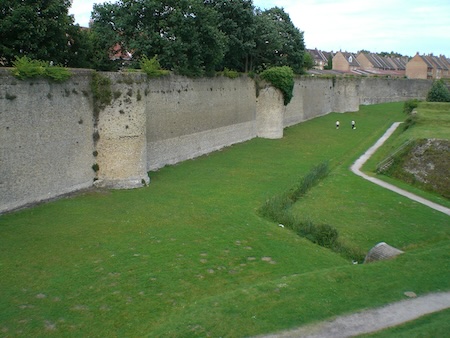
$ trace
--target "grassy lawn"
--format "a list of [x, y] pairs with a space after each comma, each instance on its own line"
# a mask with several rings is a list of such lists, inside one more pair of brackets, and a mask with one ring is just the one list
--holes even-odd
[[[285, 129], [285, 138], [278, 140], [255, 139], [197, 159], [149, 173], [152, 181], [148, 187], [129, 191], [89, 192], [13, 213], [0, 216], [0, 332], [5, 336], [176, 337], [235, 337], [256, 335], [295, 327], [334, 316], [403, 299], [405, 290], [419, 294], [450, 289], [450, 221], [448, 216], [406, 199], [353, 175], [349, 169], [352, 162], [376, 141], [393, 122], [405, 120], [401, 103], [362, 106], [358, 113], [331, 114]], [[338, 229], [340, 238], [350, 246], [366, 251], [382, 240], [406, 252], [394, 260], [364, 265], [354, 265], [346, 259], [258, 216], [256, 211], [267, 198], [290, 188], [315, 165], [329, 159], [332, 170], [328, 177], [296, 203], [293, 210], [301, 217], [329, 224]], [[357, 130], [350, 130], [350, 120], [356, 120]], [[342, 122], [338, 131], [334, 126], [336, 118]]]

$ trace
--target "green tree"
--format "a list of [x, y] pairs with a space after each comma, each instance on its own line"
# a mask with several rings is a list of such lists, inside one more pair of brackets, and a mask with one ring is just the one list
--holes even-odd
[[71, 38], [68, 33], [71, 25], [73, 25], [73, 18], [68, 15], [68, 10], [71, 4], [71, 0], [0, 0], [0, 54], [8, 66], [11, 65], [16, 57], [26, 56], [32, 59], [38, 59], [67, 65], [70, 52], [70, 44]]
[[201, 0], [167, 0], [163, 1], [147, 0], [122, 0], [115, 3], [105, 3], [101, 5], [95, 5], [92, 17], [94, 21], [92, 28], [96, 39], [96, 43], [103, 54], [99, 56], [104, 64], [111, 66], [107, 61], [111, 52], [111, 48], [118, 45], [123, 49], [133, 53], [133, 57], [138, 61], [142, 54], [151, 58], [157, 55], [163, 68], [173, 70], [184, 75], [197, 76], [212, 73], [223, 60], [225, 49], [225, 35], [218, 29], [219, 21], [218, 13]]
[[131, 52], [137, 66], [142, 55], [152, 59], [156, 54], [162, 67], [183, 75], [196, 76], [207, 75], [226, 68], [241, 71], [259, 71], [276, 66], [289, 66], [297, 73], [302, 73], [304, 49], [303, 33], [294, 27], [288, 15], [283, 9], [275, 8], [264, 12], [254, 8], [251, 0], [220, 1], [216, 0], [122, 0], [111, 3], [94, 5], [92, 31], [97, 69], [116, 69], [119, 65], [110, 60], [113, 53], [112, 47]]
[[434, 81], [432, 86], [430, 90], [427, 95], [427, 99], [426, 100], [430, 102], [450, 102], [450, 92], [443, 79], [439, 79], [439, 80]]
[[250, 56], [255, 46], [255, 21], [254, 8], [251, 0], [241, 0], [231, 1], [211, 0], [205, 3], [213, 8], [219, 15], [219, 28], [226, 37], [226, 47], [225, 54], [221, 68], [231, 69], [243, 72], [248, 72], [250, 65]]
[[94, 4], [91, 17], [93, 20], [91, 27], [90, 39], [93, 46], [93, 68], [104, 71], [112, 71], [117, 70], [119, 66], [119, 62], [111, 59], [114, 47], [117, 46], [123, 47], [122, 40], [125, 33], [121, 27], [122, 26], [127, 26], [119, 21], [121, 8], [118, 3], [105, 3], [103, 4]]
[[403, 57], [403, 55], [397, 52], [392, 51], [390, 52], [380, 52], [379, 55], [385, 57], [391, 57], [395, 58], [396, 57]]
[[255, 47], [252, 51], [251, 55], [250, 68], [251, 70], [262, 71], [276, 65], [277, 51], [282, 48], [282, 43], [279, 36], [275, 22], [265, 15], [257, 8], [255, 18], [255, 26], [254, 33]]
[[[176, 20], [173, 24], [175, 33], [180, 42], [178, 47], [180, 52], [178, 55], [174, 55], [173, 59], [176, 63], [173, 68], [179, 73], [192, 76], [213, 75], [217, 67], [221, 65], [223, 61], [226, 49], [226, 36], [219, 28], [219, 17], [218, 12], [206, 5], [203, 0], [185, 0], [183, 1], [175, 1], [181, 10], [182, 15], [175, 16]], [[179, 55], [185, 56], [181, 59]]]
[[332, 62], [332, 58], [331, 54], [328, 58], [327, 65], [324, 66], [324, 69], [327, 70], [332, 70], [333, 68]]
[[264, 68], [268, 66], [290, 66], [295, 73], [299, 74], [303, 72], [303, 62], [305, 46], [304, 47], [303, 33], [293, 25], [288, 14], [281, 8], [276, 7], [265, 11], [257, 13], [257, 29], [255, 29], [257, 45], [256, 55], [257, 63]]
[[303, 62], [303, 67], [305, 70], [312, 69], [314, 65], [314, 61], [311, 55], [311, 54], [306, 52], [304, 55]]
[[68, 27], [69, 45], [69, 52], [67, 58], [67, 66], [78, 68], [94, 68], [94, 52], [93, 35], [89, 29], [82, 28], [78, 25], [72, 25]]

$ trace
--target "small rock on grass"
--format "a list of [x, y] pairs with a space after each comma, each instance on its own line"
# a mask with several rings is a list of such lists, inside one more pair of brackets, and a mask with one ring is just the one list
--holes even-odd
[[411, 291], [406, 291], [408, 292], [404, 292], [404, 295], [410, 298], [416, 298], [417, 296], [417, 294]]

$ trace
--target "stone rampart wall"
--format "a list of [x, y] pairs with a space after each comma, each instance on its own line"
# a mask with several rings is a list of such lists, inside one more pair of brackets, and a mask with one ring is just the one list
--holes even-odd
[[114, 188], [135, 188], [149, 183], [147, 172], [146, 123], [147, 119], [146, 112], [146, 78], [141, 74], [111, 73], [107, 75], [111, 81], [112, 102], [99, 112], [98, 120], [94, 128], [98, 134], [98, 140], [94, 143], [96, 155], [96, 162], [98, 169], [95, 185], [99, 187]]
[[292, 100], [286, 108], [284, 120], [284, 127], [289, 126], [320, 116], [333, 112], [344, 112], [357, 111], [359, 108], [359, 98], [357, 88], [357, 83], [355, 79], [337, 78], [328, 78], [302, 77], [295, 81], [294, 91]]
[[256, 137], [278, 138], [283, 136], [283, 128], [331, 112], [357, 111], [360, 104], [405, 100], [411, 98], [424, 98], [431, 85], [431, 81], [351, 78], [324, 78], [304, 77], [296, 79], [293, 99], [287, 107], [283, 106], [280, 92], [267, 86], [259, 90], [258, 98], [254, 80], [244, 76], [237, 79], [221, 77], [192, 79], [176, 76], [148, 80], [144, 74], [105, 73], [111, 80], [113, 101], [95, 118], [92, 93], [90, 87], [91, 71], [76, 71], [69, 81], [59, 84], [43, 80], [17, 80], [1, 69], [0, 74], [0, 213], [94, 185], [119, 188], [139, 187], [149, 182], [148, 171], [208, 153], [226, 146]]
[[1, 71], [0, 76], [0, 212], [16, 208], [33, 202], [52, 198], [73, 191], [92, 186], [94, 174], [92, 167], [94, 162], [93, 151], [93, 118], [89, 84], [89, 73], [79, 72], [68, 81], [62, 84], [51, 83], [46, 80], [30, 80], [20, 81], [8, 75], [6, 71]]
[[368, 77], [358, 79], [359, 85], [358, 91], [361, 105], [375, 104], [388, 102], [405, 101], [411, 99], [418, 99], [426, 100], [426, 95], [430, 89], [432, 84], [432, 80], [423, 80], [417, 79], [413, 80], [404, 78], [394, 78], [390, 79], [382, 78], [372, 78]]
[[147, 93], [146, 99], [147, 133], [147, 168], [151, 170], [159, 168], [167, 164], [172, 164], [199, 156], [232, 144], [256, 137], [255, 117], [256, 113], [256, 91], [254, 81], [247, 77], [231, 79], [225, 77], [190, 79], [189, 78], [172, 76], [150, 81], [145, 89]]

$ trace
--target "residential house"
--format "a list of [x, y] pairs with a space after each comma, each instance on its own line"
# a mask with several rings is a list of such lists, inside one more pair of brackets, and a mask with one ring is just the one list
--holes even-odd
[[338, 51], [334, 56], [332, 60], [333, 66], [333, 70], [344, 72], [351, 72], [357, 70], [361, 68], [361, 66], [357, 59], [355, 55], [351, 53]]
[[445, 57], [444, 55], [440, 55], [439, 58], [447, 67], [447, 72], [444, 72], [444, 76], [442, 77], [449, 78], [450, 78], [450, 59]]
[[329, 60], [331, 60], [333, 56], [333, 53], [320, 51], [321, 50], [315, 49], [307, 49], [307, 51], [311, 56], [313, 60], [314, 64], [313, 68], [316, 69], [321, 70], [325, 69], [328, 64]]
[[361, 69], [372, 75], [400, 76], [404, 76], [405, 74], [406, 60], [403, 58], [397, 58], [385, 57], [377, 54], [360, 52], [357, 56], [357, 59], [361, 66]]
[[337, 75], [354, 74], [352, 75], [373, 76], [405, 77], [417, 79], [431, 79], [450, 78], [450, 59], [445, 57], [444, 55], [436, 56], [432, 54], [428, 55], [419, 55], [419, 52], [412, 58], [406, 57], [390, 57], [368, 52], [361, 52], [356, 56], [352, 53], [338, 51], [332, 58], [332, 70], [324, 70], [324, 66], [328, 63], [328, 56], [333, 54], [331, 53], [322, 52], [316, 48], [307, 50], [312, 57], [315, 63], [314, 69], [310, 69], [309, 73], [315, 75], [328, 74]]
[[407, 63], [406, 68], [406, 76], [411, 79], [425, 79], [432, 78], [432, 69], [433, 65], [431, 64], [425, 59], [420, 56], [419, 53], [415, 53], [417, 54]]
[[435, 66], [434, 69], [435, 69], [436, 79], [445, 78], [450, 78], [450, 64], [445, 57], [440, 56], [440, 57], [435, 56], [431, 55], [432, 56], [428, 56], [428, 57]]
[[403, 73], [404, 74], [406, 70], [406, 64], [408, 63], [409, 59], [409, 57], [389, 57], [388, 60], [393, 64], [395, 69], [399, 71], [402, 71]]
[[421, 79], [431, 79], [450, 78], [450, 63], [446, 57], [441, 55], [440, 57], [435, 56], [431, 54], [429, 55], [421, 55], [420, 56], [418, 52], [406, 65], [406, 75], [408, 78]]
[[110, 60], [121, 60], [128, 61], [132, 60], [133, 54], [123, 49], [121, 45], [122, 44], [117, 43], [110, 49], [109, 56]]
[[364, 53], [362, 52], [357, 55], [357, 59], [363, 69], [372, 69], [389, 70], [393, 70], [395, 69], [393, 65], [388, 61], [388, 59], [377, 54], [371, 53]]

